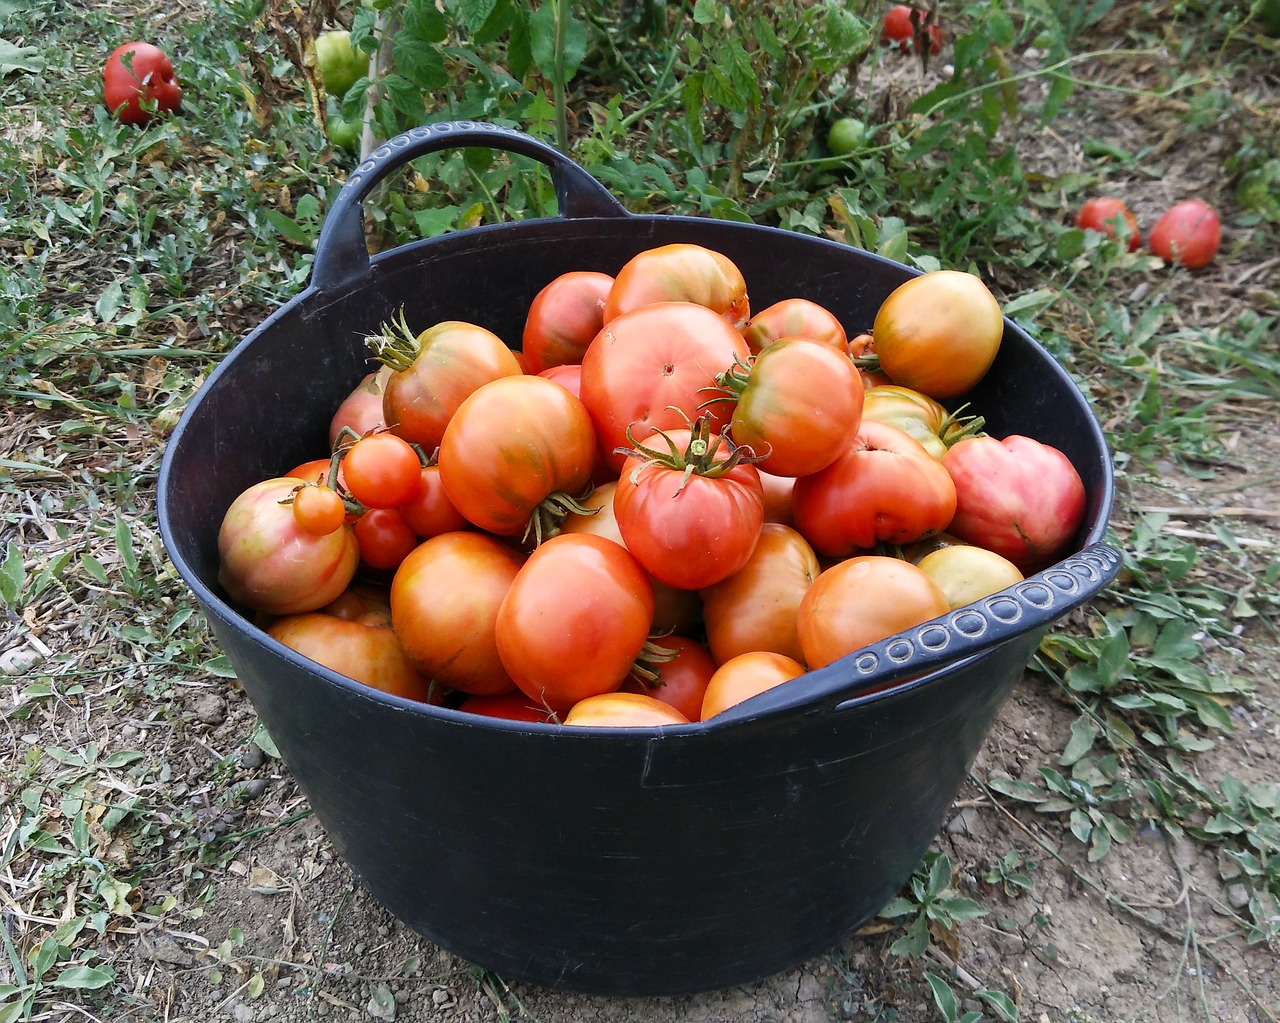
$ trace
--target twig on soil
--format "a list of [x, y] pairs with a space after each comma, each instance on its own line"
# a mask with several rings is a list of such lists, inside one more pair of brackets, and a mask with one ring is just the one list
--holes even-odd
[[[1189, 539], [1221, 542], [1222, 538], [1216, 534], [1200, 531], [1167, 526], [1161, 529], [1162, 533], [1182, 538]], [[1258, 540], [1242, 537], [1234, 537], [1232, 541], [1242, 547], [1248, 547], [1265, 550], [1275, 550], [1280, 549], [1280, 545], [1264, 540]]]
[[1176, 518], [1211, 518], [1216, 517], [1273, 520], [1280, 520], [1280, 510], [1261, 509], [1241, 507], [1201, 508], [1200, 507], [1143, 507], [1138, 510], [1144, 514], [1164, 514]]

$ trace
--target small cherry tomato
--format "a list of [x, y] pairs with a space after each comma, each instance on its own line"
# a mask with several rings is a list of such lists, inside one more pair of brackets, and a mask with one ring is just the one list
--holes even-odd
[[420, 538], [402, 517], [396, 508], [371, 508], [357, 518], [353, 528], [359, 545], [361, 564], [376, 570], [394, 570], [420, 542]]
[[941, 50], [944, 36], [940, 26], [930, 22], [931, 13], [906, 5], [894, 5], [886, 14], [882, 27], [881, 44], [908, 53], [917, 52], [918, 41], [927, 38], [931, 55], [937, 55]]
[[450, 501], [442, 485], [438, 464], [420, 466], [418, 486], [412, 497], [396, 509], [404, 520], [417, 535], [424, 539], [450, 532], [467, 529], [471, 525]]
[[323, 536], [333, 533], [344, 524], [346, 517], [346, 508], [341, 497], [336, 491], [319, 484], [309, 484], [299, 487], [293, 494], [292, 503], [295, 518], [301, 528], [314, 536]]
[[421, 459], [412, 445], [394, 434], [383, 432], [360, 437], [342, 456], [342, 465], [346, 486], [357, 501], [371, 509], [392, 509], [409, 501], [418, 489], [421, 464]]

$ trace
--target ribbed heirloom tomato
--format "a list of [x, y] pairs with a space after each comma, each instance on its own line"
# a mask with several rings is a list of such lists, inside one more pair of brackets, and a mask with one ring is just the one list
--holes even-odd
[[750, 308], [745, 279], [736, 264], [723, 254], [700, 245], [688, 243], [675, 243], [644, 250], [628, 261], [618, 273], [609, 294], [604, 313], [606, 324], [625, 313], [647, 305], [669, 302], [690, 302], [710, 309], [738, 331], [749, 321]]
[[535, 375], [555, 366], [580, 363], [585, 350], [604, 324], [605, 301], [615, 280], [608, 274], [592, 271], [571, 271], [555, 278], [536, 295], [527, 312], [521, 347], [528, 373]]
[[743, 330], [744, 337], [753, 352], [758, 352], [773, 342], [783, 338], [800, 337], [829, 346], [841, 354], [848, 355], [848, 340], [845, 329], [837, 317], [826, 308], [808, 299], [796, 297], [782, 300], [756, 313]]
[[499, 606], [494, 632], [501, 661], [517, 686], [535, 702], [555, 710], [566, 710], [586, 697], [619, 690], [644, 646], [653, 620], [653, 593], [644, 571], [625, 549], [611, 540], [588, 534], [560, 534], [545, 541], [530, 554]]
[[[629, 447], [628, 428], [634, 429], [636, 440], [645, 440], [653, 430], [688, 428], [708, 396], [706, 389], [715, 387], [719, 375], [750, 356], [743, 335], [706, 307], [688, 302], [662, 302], [626, 312], [607, 323], [588, 348], [582, 361], [581, 400], [590, 413], [605, 463], [617, 473], [626, 457], [616, 449]], [[715, 433], [728, 421], [728, 413], [709, 408], [709, 424]]]

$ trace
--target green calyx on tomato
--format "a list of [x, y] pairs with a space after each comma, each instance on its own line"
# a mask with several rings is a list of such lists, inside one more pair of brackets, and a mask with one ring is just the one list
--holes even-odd
[[315, 63], [326, 92], [340, 98], [362, 77], [368, 73], [369, 55], [352, 47], [349, 31], [333, 31], [323, 33], [316, 38], [314, 46], [315, 52]]
[[703, 414], [690, 424], [691, 435], [685, 447], [681, 449], [667, 432], [654, 429], [668, 447], [665, 451], [639, 443], [635, 438], [629, 425], [625, 433], [631, 444], [631, 448], [620, 448], [618, 452], [637, 460], [637, 465], [632, 471], [633, 480], [647, 465], [656, 465], [669, 470], [682, 473], [686, 481], [693, 475], [716, 479], [724, 476], [740, 464], [757, 460], [747, 449], [737, 446], [728, 438], [711, 432], [711, 416]]

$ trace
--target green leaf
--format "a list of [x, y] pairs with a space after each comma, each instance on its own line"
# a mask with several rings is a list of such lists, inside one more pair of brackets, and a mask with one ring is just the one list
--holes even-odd
[[[431, 92], [444, 87], [447, 82], [443, 58], [438, 51], [433, 51], [437, 62], [433, 68], [425, 50], [416, 52], [414, 67], [415, 77], [411, 79], [399, 74], [389, 74], [382, 80], [392, 104], [399, 113], [412, 117], [422, 117], [424, 108], [423, 92]], [[433, 80], [433, 73], [438, 79], [438, 84], [428, 85], [423, 83]], [[396, 56], [396, 67], [405, 67]]]
[[16, 72], [39, 73], [46, 65], [45, 59], [41, 56], [38, 48], [29, 46], [19, 46], [4, 39], [0, 39], [0, 77]]
[[474, 32], [480, 29], [493, 11], [498, 0], [453, 0], [450, 6], [458, 13], [463, 24], [469, 31]]
[[944, 1020], [948, 1023], [955, 1023], [959, 1006], [954, 993], [949, 985], [944, 979], [929, 971], [925, 971], [924, 976], [931, 989], [935, 1003]]
[[884, 918], [892, 919], [908, 915], [918, 910], [917, 904], [908, 899], [901, 897], [894, 897], [877, 915]]
[[268, 221], [280, 235], [290, 241], [300, 245], [310, 245], [311, 237], [307, 229], [278, 209], [269, 207], [264, 210], [265, 217]]
[[252, 742], [267, 755], [276, 759], [280, 759], [280, 754], [274, 740], [261, 722], [258, 722], [251, 737]]
[[108, 966], [96, 967], [80, 965], [70, 967], [60, 973], [52, 983], [53, 987], [78, 990], [94, 990], [99, 989], [113, 982], [117, 975], [114, 969]]
[[4, 560], [0, 564], [0, 601], [12, 609], [16, 609], [26, 581], [26, 572], [21, 549], [16, 542], [11, 540], [7, 545]]
[[1072, 766], [1092, 749], [1095, 741], [1101, 732], [1101, 728], [1092, 716], [1083, 712], [1073, 723], [1068, 741], [1058, 761], [1064, 766]]
[[[555, 80], [555, 64], [556, 4], [545, 3], [529, 18], [530, 48], [533, 60], [543, 75], [550, 80]], [[564, 43], [564, 78], [566, 83], [573, 78], [586, 55], [588, 43], [588, 35], [585, 24], [572, 16], [572, 3], [566, 9], [567, 22]], [[568, 0], [557, 0], [557, 3], [568, 3]]]
[[235, 669], [225, 655], [218, 655], [205, 661], [201, 665], [201, 669], [217, 677], [224, 678], [232, 678], [236, 677]]
[[981, 989], [976, 992], [978, 998], [985, 1002], [993, 1008], [1001, 1018], [1011, 1023], [1015, 1023], [1018, 1019], [1018, 1012], [1017, 1007], [1012, 998], [1006, 992], [989, 989]]
[[998, 793], [1024, 802], [1037, 803], [1043, 802], [1048, 798], [1045, 792], [1033, 783], [1005, 777], [994, 777], [989, 780], [988, 787]]

